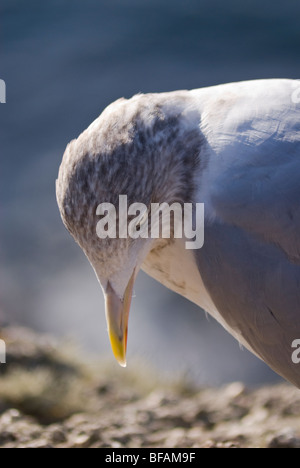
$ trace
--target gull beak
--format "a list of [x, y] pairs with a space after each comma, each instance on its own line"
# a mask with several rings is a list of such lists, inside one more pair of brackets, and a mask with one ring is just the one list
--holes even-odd
[[106, 312], [106, 318], [108, 327], [108, 331], [112, 349], [115, 357], [118, 362], [122, 367], [126, 367], [126, 354], [127, 346], [128, 324], [129, 315], [133, 289], [135, 277], [135, 269], [126, 288], [126, 290], [122, 301], [117, 295], [110, 283], [108, 283], [105, 300]]

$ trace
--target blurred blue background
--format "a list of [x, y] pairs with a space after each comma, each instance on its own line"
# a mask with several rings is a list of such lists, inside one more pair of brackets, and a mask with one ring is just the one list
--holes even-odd
[[[0, 77], [7, 82], [7, 104], [0, 105], [0, 145], [1, 151], [0, 174], [0, 253], [1, 323], [20, 323], [61, 336], [74, 336], [84, 347], [101, 355], [111, 355], [104, 317], [103, 298], [92, 269], [61, 223], [55, 199], [55, 180], [65, 146], [92, 122], [110, 102], [122, 96], [129, 97], [138, 92], [156, 92], [195, 88], [233, 81], [273, 77], [299, 78], [300, 0], [273, 1], [241, 0], [53, 0], [47, 3], [36, 0], [1, 0], [0, 15]], [[262, 363], [240, 347], [222, 328], [195, 306], [167, 290], [142, 273], [136, 285], [129, 330], [129, 365], [133, 365], [133, 357], [138, 357], [165, 373], [185, 372], [201, 383], [217, 384], [233, 380], [254, 384], [277, 380], [276, 376]], [[112, 361], [117, 373], [123, 371]]]

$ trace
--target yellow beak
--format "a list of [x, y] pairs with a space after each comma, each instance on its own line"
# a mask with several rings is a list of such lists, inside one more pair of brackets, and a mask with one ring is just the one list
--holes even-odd
[[108, 331], [112, 349], [115, 357], [118, 362], [122, 367], [126, 367], [126, 354], [127, 346], [128, 322], [133, 288], [135, 277], [135, 271], [134, 271], [126, 289], [123, 300], [119, 298], [112, 287], [109, 282], [107, 288], [105, 301], [106, 305], [106, 318], [108, 327]]

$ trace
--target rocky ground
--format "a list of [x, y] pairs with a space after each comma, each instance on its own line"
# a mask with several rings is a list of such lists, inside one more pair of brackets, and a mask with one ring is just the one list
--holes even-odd
[[71, 346], [59, 346], [49, 338], [39, 336], [25, 329], [5, 329], [0, 331], [0, 337], [7, 343], [7, 364], [0, 365], [0, 448], [53, 448], [150, 447], [185, 448], [189, 447], [218, 448], [261, 447], [268, 448], [300, 448], [300, 391], [287, 384], [264, 387], [250, 391], [238, 382], [219, 388], [194, 388], [182, 379], [172, 383], [161, 381], [141, 365], [134, 366], [134, 371], [126, 370], [120, 374], [113, 371], [107, 363], [87, 363], [86, 359], [79, 360]]

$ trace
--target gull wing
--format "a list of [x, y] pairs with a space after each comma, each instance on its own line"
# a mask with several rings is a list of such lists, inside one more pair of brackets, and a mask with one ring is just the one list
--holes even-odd
[[226, 104], [226, 95], [220, 105], [223, 109], [222, 122], [208, 108], [203, 130], [207, 140], [206, 153], [206, 167], [201, 177], [198, 201], [208, 204], [205, 230], [205, 243], [203, 248], [195, 253], [198, 268], [206, 288], [223, 319], [231, 330], [256, 354], [278, 373], [300, 388], [300, 365], [292, 363], [293, 341], [300, 338], [300, 106], [291, 101], [292, 85], [287, 81], [275, 82], [273, 92], [261, 85], [259, 93], [243, 90], [242, 96], [236, 97], [234, 104]]

